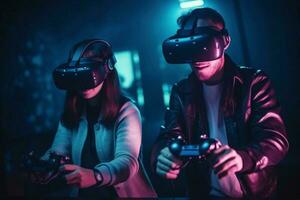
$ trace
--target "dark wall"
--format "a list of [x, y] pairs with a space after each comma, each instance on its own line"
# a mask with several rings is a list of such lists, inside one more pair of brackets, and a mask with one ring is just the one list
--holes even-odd
[[300, 160], [298, 155], [300, 142], [298, 133], [299, 127], [297, 120], [300, 111], [299, 84], [300, 29], [299, 23], [300, 17], [299, 10], [300, 4], [295, 1], [276, 1], [266, 0], [264, 1], [241, 1], [241, 14], [246, 37], [245, 36], [249, 54], [249, 64], [254, 67], [261, 68], [271, 77], [279, 99], [281, 101], [284, 118], [286, 123], [289, 137], [290, 149], [288, 154], [285, 160], [283, 160], [279, 168], [279, 193], [281, 197], [294, 196], [300, 197], [300, 194], [298, 190], [297, 183], [300, 177], [299, 168], [299, 164]]
[[[11, 1], [1, 2], [1, 53], [2, 57], [1, 72], [1, 120], [2, 152], [5, 159], [3, 164], [7, 177], [16, 171], [16, 161], [24, 151], [32, 147], [46, 149], [51, 142], [63, 105], [64, 93], [54, 87], [51, 76], [53, 68], [66, 60], [69, 50], [75, 42], [88, 38], [104, 38], [112, 43], [114, 50], [118, 51], [131, 49], [139, 52], [145, 103], [141, 109], [143, 117], [143, 138], [146, 168], [149, 169], [149, 153], [163, 119], [164, 106], [161, 85], [166, 82], [172, 84], [189, 74], [189, 66], [175, 66], [167, 65], [163, 59], [160, 47], [162, 41], [177, 30], [176, 20], [180, 13], [179, 5], [177, 0], [167, 1], [156, 0], [140, 1], [136, 0], [126, 1], [113, 1], [109, 0], [95, 1], [31, 1]], [[300, 34], [299, 19], [299, 5], [297, 1], [264, 0], [242, 1], [235, 0], [219, 1], [206, 0], [204, 5], [217, 9], [224, 17], [229, 31], [232, 38], [232, 42], [228, 52], [238, 64], [256, 67], [264, 70], [270, 75], [282, 105], [290, 141], [290, 151], [287, 157], [280, 165], [280, 192], [284, 193], [291, 188], [296, 189], [296, 181], [300, 178], [297, 168], [300, 162], [299, 157], [298, 115], [299, 111], [299, 43]], [[22, 193], [23, 189], [17, 181], [7, 178], [6, 189], [11, 194]], [[163, 195], [161, 180], [151, 175], [159, 192]]]

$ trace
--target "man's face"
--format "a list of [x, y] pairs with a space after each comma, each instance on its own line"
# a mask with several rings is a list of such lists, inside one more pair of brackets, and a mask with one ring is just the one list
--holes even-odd
[[[204, 81], [209, 81], [214, 78], [215, 75], [222, 70], [224, 63], [224, 54], [223, 56], [215, 60], [210, 61], [196, 62], [191, 64], [191, 67], [193, 71], [198, 78], [200, 80], [206, 82]], [[213, 23], [211, 20], [207, 19], [198, 19], [197, 23], [197, 27], [205, 27], [209, 26], [217, 28], [215, 29], [217, 30], [221, 30], [223, 29], [222, 25]]]

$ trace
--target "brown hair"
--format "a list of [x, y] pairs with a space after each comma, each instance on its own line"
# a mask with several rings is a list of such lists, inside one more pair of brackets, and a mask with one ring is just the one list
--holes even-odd
[[179, 25], [182, 29], [189, 18], [190, 20], [190, 17], [194, 16], [198, 19], [209, 19], [216, 24], [218, 24], [222, 25], [223, 28], [225, 28], [225, 23], [224, 19], [221, 15], [220, 13], [219, 13], [215, 10], [211, 8], [197, 8], [186, 14], [179, 17], [177, 20], [178, 25]]

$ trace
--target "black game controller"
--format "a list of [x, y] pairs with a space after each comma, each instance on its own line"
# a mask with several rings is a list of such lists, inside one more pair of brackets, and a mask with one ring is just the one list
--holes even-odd
[[201, 138], [199, 144], [193, 145], [186, 145], [184, 139], [181, 138], [183, 137], [177, 137], [179, 138], [174, 138], [169, 141], [168, 146], [169, 149], [171, 153], [177, 157], [183, 158], [183, 159], [187, 158], [192, 159], [201, 159], [207, 157], [208, 154], [221, 146], [221, 143], [217, 140], [210, 138]]
[[40, 159], [41, 158], [37, 156], [34, 151], [31, 151], [31, 152], [24, 156], [22, 162], [22, 168], [31, 176], [35, 179], [34, 183], [41, 184], [48, 184], [57, 181], [62, 174], [59, 170], [59, 167], [64, 164], [71, 164], [71, 160], [69, 156], [61, 155], [57, 153], [53, 152], [51, 152], [48, 160], [44, 160]]

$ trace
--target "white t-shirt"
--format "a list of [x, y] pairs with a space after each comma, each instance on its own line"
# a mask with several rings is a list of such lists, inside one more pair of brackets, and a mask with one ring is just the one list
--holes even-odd
[[[210, 137], [218, 140], [224, 145], [228, 144], [225, 125], [223, 112], [220, 108], [220, 103], [223, 85], [222, 83], [214, 85], [207, 85], [203, 83], [203, 94], [205, 101], [209, 130]], [[235, 174], [230, 174], [225, 176], [220, 179], [216, 176], [212, 169], [211, 178], [211, 189], [210, 194], [217, 196], [227, 196], [237, 198], [241, 198], [243, 193], [239, 182]]]

